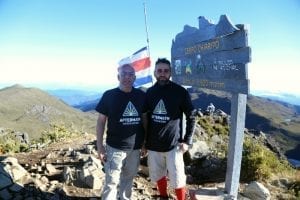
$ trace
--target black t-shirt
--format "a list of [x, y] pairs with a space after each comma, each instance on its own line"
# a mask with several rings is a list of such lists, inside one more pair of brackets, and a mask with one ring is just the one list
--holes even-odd
[[174, 148], [179, 142], [183, 142], [190, 143], [190, 139], [193, 131], [186, 132], [186, 136], [182, 137], [182, 116], [184, 112], [188, 118], [194, 109], [188, 91], [181, 86], [175, 83], [170, 81], [167, 85], [161, 86], [157, 83], [153, 86], [148, 89], [146, 93], [146, 97], [147, 105], [149, 112], [148, 132], [147, 133], [146, 148], [153, 151], [166, 152]]
[[145, 93], [138, 89], [133, 88], [131, 92], [127, 93], [122, 91], [118, 88], [114, 88], [105, 92], [99, 102], [95, 110], [107, 116], [107, 133], [106, 142], [108, 145], [121, 150], [140, 149], [144, 140], [144, 130], [142, 120], [142, 113], [146, 113], [145, 100]]

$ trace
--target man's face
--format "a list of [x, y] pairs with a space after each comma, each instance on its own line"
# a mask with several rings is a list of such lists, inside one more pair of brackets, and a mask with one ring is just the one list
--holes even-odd
[[130, 66], [126, 65], [119, 69], [118, 78], [119, 81], [121, 86], [126, 87], [132, 87], [133, 83], [134, 83], [135, 79], [136, 78], [134, 69]]
[[157, 81], [160, 85], [164, 85], [169, 82], [169, 81], [171, 74], [171, 70], [169, 65], [164, 63], [159, 63], [155, 66], [155, 70], [154, 75]]

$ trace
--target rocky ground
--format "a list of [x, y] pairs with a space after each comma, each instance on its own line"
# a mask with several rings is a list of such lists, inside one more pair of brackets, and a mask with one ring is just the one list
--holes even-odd
[[[95, 143], [95, 136], [86, 134], [84, 137], [72, 138], [62, 142], [54, 143], [45, 148], [26, 153], [19, 153], [11, 155], [4, 155], [0, 156], [0, 160], [3, 160], [8, 157], [13, 157], [17, 159], [19, 165], [24, 168], [28, 172], [21, 172], [25, 174], [17, 181], [18, 189], [12, 189], [12, 187], [7, 187], [6, 192], [0, 192], [0, 199], [72, 199], [100, 199], [102, 183], [99, 182], [100, 186], [89, 185], [83, 180], [79, 180], [78, 176], [75, 171], [80, 170], [85, 163], [85, 158], [87, 155], [96, 157], [96, 153], [94, 148], [89, 149], [92, 152], [87, 152], [90, 146], [94, 147]], [[147, 174], [147, 169], [142, 167], [134, 181], [133, 194], [135, 200], [150, 199], [157, 199], [157, 192], [155, 186], [151, 183]], [[67, 179], [65, 171], [66, 167], [73, 170], [73, 178]], [[76, 152], [80, 152], [80, 156], [72, 158], [72, 154], [76, 154]], [[189, 185], [188, 188], [192, 189], [196, 189], [198, 186]], [[170, 190], [170, 200], [174, 196]], [[99, 175], [103, 177], [103, 174]]]

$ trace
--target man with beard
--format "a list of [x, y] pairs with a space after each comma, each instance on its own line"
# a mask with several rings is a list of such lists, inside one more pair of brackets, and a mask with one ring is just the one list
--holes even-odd
[[[146, 95], [146, 100], [149, 113], [149, 118], [147, 131], [146, 146], [148, 153], [148, 162], [151, 181], [156, 182], [160, 197], [168, 197], [167, 188], [167, 176], [170, 181], [170, 185], [175, 191], [178, 200], [184, 200], [186, 195], [186, 177], [184, 167], [183, 155], [192, 143], [192, 137], [194, 132], [196, 112], [192, 104], [190, 96], [186, 89], [170, 80], [171, 74], [171, 65], [170, 61], [164, 58], [160, 58], [156, 61], [154, 74], [157, 81], [154, 85], [147, 90]], [[183, 112], [186, 117], [186, 128], [185, 133], [183, 136], [182, 124]]]

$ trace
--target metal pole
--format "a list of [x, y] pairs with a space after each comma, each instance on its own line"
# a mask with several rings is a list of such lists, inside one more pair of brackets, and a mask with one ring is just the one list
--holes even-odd
[[146, 33], [147, 45], [149, 56], [150, 58], [150, 53], [149, 42], [148, 27], [147, 20], [146, 5], [146, 4], [145, 0], [143, 4], [144, 6], [144, 13], [145, 25]]
[[[144, 12], [145, 26], [146, 34], [147, 46], [149, 58], [151, 58], [150, 55], [150, 48], [149, 41], [148, 26], [147, 20], [146, 5], [146, 0], [145, 0], [143, 4], [144, 6]], [[153, 86], [153, 79], [151, 81]]]

